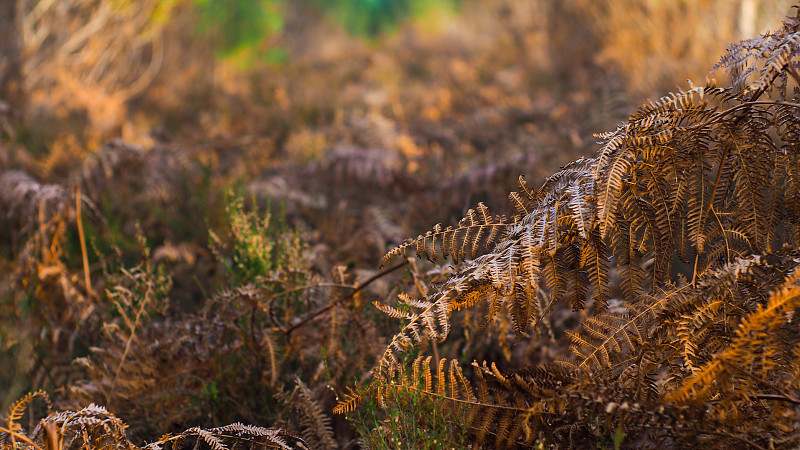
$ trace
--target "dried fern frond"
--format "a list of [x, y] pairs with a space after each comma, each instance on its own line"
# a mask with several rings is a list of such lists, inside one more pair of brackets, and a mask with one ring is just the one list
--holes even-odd
[[108, 206], [115, 209], [118, 204], [165, 205], [175, 201], [177, 191], [182, 188], [180, 179], [199, 179], [199, 164], [193, 157], [197, 150], [179, 151], [168, 146], [159, 144], [146, 148], [126, 142], [121, 139], [112, 139], [91, 154], [81, 166], [71, 173], [71, 182], [81, 186], [86, 195], [98, 201], [109, 199], [115, 201]]
[[3, 422], [5, 422], [6, 428], [10, 442], [14, 445], [14, 434], [17, 434], [22, 431], [22, 426], [20, 422], [26, 409], [34, 399], [41, 398], [45, 401], [49, 410], [51, 405], [49, 398], [46, 392], [42, 390], [34, 392], [30, 392], [20, 399], [11, 404], [7, 413], [4, 418]]
[[456, 263], [474, 258], [482, 251], [488, 250], [503, 234], [510, 224], [505, 218], [491, 215], [488, 208], [481, 202], [474, 210], [470, 209], [467, 214], [459, 223], [457, 227], [448, 227], [444, 229], [438, 224], [430, 231], [397, 247], [384, 256], [381, 266], [386, 265], [395, 256], [400, 255], [406, 257], [409, 250], [413, 249], [417, 257], [424, 257], [433, 262], [450, 258]]
[[[778, 80], [781, 75], [785, 75], [789, 67], [789, 75], [799, 82], [798, 74], [794, 68], [795, 60], [793, 60], [800, 48], [800, 33], [798, 29], [796, 18], [789, 17], [783, 24], [783, 28], [775, 33], [768, 33], [759, 37], [745, 40], [739, 43], [730, 45], [726, 53], [712, 70], [723, 68], [732, 75], [734, 85], [744, 96], [757, 97], [767, 88], [772, 88], [775, 83], [780, 87], [785, 88], [785, 81]], [[755, 74], [754, 80], [750, 81], [750, 77]]]
[[[600, 134], [601, 147], [596, 157], [577, 160], [549, 178], [536, 193], [510, 195], [519, 216], [510, 221], [491, 219], [482, 205], [479, 214], [472, 210], [457, 228], [439, 226], [387, 253], [386, 259], [413, 251], [434, 261], [451, 257], [456, 265], [447, 281], [422, 299], [400, 300], [409, 310], [381, 306], [389, 315], [409, 321], [388, 345], [376, 369], [375, 396], [392, 383], [473, 409], [468, 420], [479, 442], [501, 448], [529, 441], [528, 430], [537, 430], [557, 440], [569, 436], [570, 447], [599, 441], [598, 428], [614, 427], [650, 442], [704, 445], [710, 442], [766, 448], [777, 442], [788, 445], [800, 441], [794, 425], [798, 395], [796, 348], [800, 338], [793, 325], [797, 311], [797, 250], [800, 246], [800, 89], [796, 63], [800, 58], [800, 15], [788, 19], [779, 32], [732, 47], [719, 65], [734, 71], [734, 86], [719, 88], [713, 80], [648, 102], [612, 132]], [[505, 307], [517, 337], [553, 309], [538, 304], [536, 293], [541, 288], [553, 302], [566, 301], [576, 311], [591, 305], [579, 330], [569, 330], [573, 356], [558, 361], [569, 378], [545, 393], [536, 380], [525, 380], [487, 363], [473, 367], [476, 402], [447, 394], [441, 368], [433, 374], [428, 357], [413, 364], [423, 381], [409, 382], [398, 356], [427, 338], [442, 340], [448, 336], [452, 311], [485, 303], [487, 321]], [[354, 394], [341, 409], [350, 410], [358, 399]], [[515, 410], [516, 419], [504, 416], [503, 408]], [[485, 235], [487, 247], [476, 252]], [[589, 441], [573, 441], [573, 436], [584, 436]]]
[[335, 439], [330, 417], [324, 412], [316, 397], [305, 383], [297, 377], [295, 380], [296, 385], [294, 390], [289, 394], [281, 394], [283, 402], [289, 405], [300, 414], [303, 439], [312, 450], [338, 449], [338, 445]]
[[[67, 410], [52, 413], [43, 419], [30, 435], [32, 441], [44, 443], [47, 439], [58, 439], [57, 448], [79, 448], [122, 449], [131, 450], [139, 448], [128, 440], [125, 432], [127, 425], [121, 420], [101, 406], [91, 404], [84, 408], [76, 411]], [[57, 436], [51, 436], [50, 426], [55, 426], [58, 431]]]
[[570, 369], [557, 365], [506, 372], [499, 370], [495, 364], [472, 362], [471, 369], [472, 375], [468, 376], [455, 360], [442, 359], [433, 363], [430, 357], [418, 357], [411, 365], [398, 371], [390, 384], [386, 379], [367, 391], [380, 402], [402, 397], [397, 392], [420, 396], [443, 410], [464, 413], [470, 441], [479, 448], [506, 448], [529, 447], [543, 435], [549, 436], [548, 442], [564, 445], [580, 445], [589, 441], [574, 441], [570, 428], [577, 426], [584, 432], [598, 438], [604, 427], [671, 427], [683, 414], [680, 409], [672, 407], [649, 411], [644, 404], [657, 398], [657, 390], [654, 380], [649, 374], [645, 374], [645, 382], [641, 383], [642, 370], [635, 363], [621, 373], [600, 372], [589, 378], [589, 372]]
[[[537, 301], [535, 293], [540, 283], [552, 291], [556, 299], [569, 298], [571, 306], [576, 309], [582, 308], [591, 288], [596, 304], [604, 304], [608, 292], [605, 283], [608, 267], [606, 249], [596, 230], [595, 210], [592, 202], [595, 186], [592, 176], [593, 160], [583, 159], [569, 165], [548, 180], [537, 194], [535, 209], [515, 223], [499, 224], [490, 221], [487, 213], [481, 214], [482, 220], [470, 226], [481, 231], [471, 236], [473, 249], [486, 226], [504, 227], [504, 232], [489, 233], [492, 242], [497, 242], [489, 253], [462, 263], [462, 267], [439, 290], [421, 303], [427, 306], [413, 316], [403, 316], [412, 320], [393, 339], [381, 360], [380, 367], [391, 370], [397, 364], [397, 356], [407, 348], [421, 341], [426, 334], [439, 340], [448, 337], [450, 312], [463, 308], [470, 308], [477, 304], [495, 301], [507, 307], [513, 319], [515, 332], [520, 336], [527, 326], [537, 321], [532, 312], [536, 310]], [[469, 241], [453, 240], [457, 229], [436, 227], [433, 231], [390, 252], [386, 258], [403, 253], [413, 245], [422, 255], [435, 256], [437, 242], [445, 254], [451, 254]], [[477, 216], [474, 212], [466, 218], [476, 220]]]
[[234, 448], [250, 448], [296, 450], [309, 450], [309, 448], [301, 438], [278, 428], [267, 428], [239, 423], [234, 423], [226, 426], [205, 429], [198, 427], [190, 428], [178, 434], [165, 436], [143, 448], [147, 450], [178, 450], [190, 445], [198, 449], [202, 443], [212, 450], [226, 450]]
[[0, 206], [4, 212], [4, 222], [9, 231], [16, 230], [21, 235], [46, 223], [58, 215], [70, 210], [72, 203], [69, 193], [62, 186], [39, 183], [23, 172], [15, 171], [8, 171], [0, 175]]
[[194, 427], [177, 434], [168, 434], [156, 441], [141, 447], [131, 442], [126, 435], [127, 424], [110, 412], [105, 407], [92, 404], [78, 410], [67, 410], [52, 412], [40, 420], [34, 428], [26, 432], [18, 422], [25, 410], [33, 399], [41, 397], [47, 400], [47, 396], [42, 390], [27, 395], [13, 404], [7, 419], [8, 428], [0, 425], [0, 449], [23, 449], [36, 450], [92, 448], [92, 449], [157, 450], [165, 449], [176, 450], [190, 445], [194, 448], [200, 448], [201, 443], [214, 450], [224, 450], [236, 448], [250, 448], [296, 450], [310, 450], [302, 438], [279, 428], [270, 428], [234, 423], [223, 427], [207, 428]]
[[[684, 379], [680, 386], [667, 396], [670, 401], [695, 404], [705, 402], [718, 395], [722, 400], [721, 404], [713, 409], [720, 412], [742, 406], [737, 406], [763, 394], [786, 397], [786, 401], [795, 403], [799, 393], [793, 383], [794, 369], [798, 363], [792, 344], [800, 337], [792, 325], [793, 312], [800, 309], [800, 295], [798, 263], [793, 261], [794, 269], [771, 294], [768, 301], [742, 305], [742, 309], [749, 310], [747, 314], [738, 314], [732, 318], [726, 313], [727, 319], [735, 324], [729, 338], [703, 351], [707, 358], [694, 363], [691, 375]], [[746, 264], [734, 269], [740, 278], [745, 278], [753, 271]], [[707, 321], [703, 309], [695, 313], [697, 321]], [[724, 302], [727, 308], [729, 302]]]

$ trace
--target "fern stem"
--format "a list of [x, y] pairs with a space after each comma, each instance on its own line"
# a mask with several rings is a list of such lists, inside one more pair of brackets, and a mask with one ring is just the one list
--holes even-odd
[[[471, 406], [478, 406], [486, 408], [490, 408], [500, 410], [513, 411], [526, 413], [530, 412], [530, 408], [524, 408], [488, 403], [482, 403], [479, 401], [466, 400], [446, 395], [442, 395], [412, 386], [407, 386], [397, 385], [399, 387], [425, 395], [439, 398], [443, 400], [450, 401]], [[558, 415], [559, 414], [543, 411], [538, 414]]]
[[695, 256], [695, 260], [693, 266], [693, 272], [691, 285], [693, 289], [694, 288], [696, 287], [696, 282], [698, 277], [697, 270], [699, 263], [700, 254], [701, 254], [699, 251], [695, 250], [696, 255]]
[[752, 397], [758, 400], [781, 401], [790, 403], [795, 404], [800, 404], [800, 400], [791, 397], [785, 394], [757, 394]]
[[81, 211], [82, 197], [80, 187], [78, 184], [76, 192], [76, 218], [82, 254], [82, 260], [84, 272], [86, 293], [90, 297], [95, 297], [90, 279], [90, 275], [86, 245], [84, 232], [82, 224], [82, 215]]
[[154, 295], [152, 285], [148, 284], [147, 290], [136, 314], [135, 319], [132, 325], [130, 325], [130, 334], [127, 340], [126, 345], [114, 375], [112, 386], [115, 386], [121, 370], [125, 362], [132, 343], [135, 337], [136, 330], [139, 324], [140, 318], [144, 314], [145, 308], [151, 299], [151, 295]]

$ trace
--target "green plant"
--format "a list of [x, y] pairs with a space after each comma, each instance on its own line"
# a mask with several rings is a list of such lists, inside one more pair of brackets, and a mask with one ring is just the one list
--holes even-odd
[[406, 448], [425, 449], [456, 449], [467, 448], [468, 436], [466, 425], [466, 410], [443, 401], [431, 401], [425, 392], [433, 389], [428, 357], [427, 361], [416, 360], [413, 365], [404, 364], [404, 372], [410, 372], [405, 377], [401, 376], [398, 385], [390, 384], [382, 389], [378, 397], [365, 397], [363, 407], [349, 414], [348, 418], [369, 449], [402, 449]]
[[209, 230], [211, 244], [219, 263], [223, 265], [231, 279], [230, 284], [234, 285], [256, 281], [259, 277], [270, 278], [281, 273], [299, 273], [307, 270], [308, 264], [305, 254], [307, 248], [298, 231], [288, 230], [284, 220], [280, 217], [274, 221], [269, 209], [262, 218], [256, 211], [246, 211], [243, 197], [230, 190], [226, 193], [227, 203], [225, 211], [230, 230], [228, 240], [231, 242], [227, 245], [215, 231]]
[[447, 10], [454, 9], [461, 2], [457, 0], [335, 0], [331, 1], [307, 0], [317, 5], [340, 21], [349, 32], [357, 36], [373, 38], [396, 29], [404, 20], [421, 15], [429, 11], [432, 7], [436, 7]]
[[216, 45], [220, 56], [228, 58], [249, 54], [249, 58], [265, 59], [270, 62], [282, 62], [284, 55], [280, 49], [263, 47], [265, 40], [273, 35], [282, 31], [284, 21], [283, 14], [283, 0], [193, 0], [199, 16], [198, 29], [200, 33], [211, 37]]

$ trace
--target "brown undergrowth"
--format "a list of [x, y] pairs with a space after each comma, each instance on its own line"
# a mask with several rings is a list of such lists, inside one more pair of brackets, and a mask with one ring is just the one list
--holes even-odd
[[[286, 33], [270, 38], [293, 56], [284, 66], [262, 66], [240, 71], [215, 57], [192, 31], [195, 18], [190, 2], [38, 1], [22, 3], [21, 86], [30, 102], [0, 104], [0, 314], [1, 405], [12, 405], [0, 425], [0, 447], [393, 448], [652, 446], [795, 446], [794, 312], [795, 207], [795, 19], [777, 35], [736, 45], [723, 62], [735, 81], [731, 88], [693, 87], [644, 107], [608, 136], [600, 156], [571, 163], [536, 190], [548, 173], [591, 148], [591, 134], [627, 117], [627, 101], [674, 78], [690, 59], [709, 59], [737, 28], [723, 20], [709, 37], [698, 36], [704, 11], [735, 11], [737, 2], [622, 2], [469, 1], [435, 33], [412, 23], [369, 44], [351, 38], [299, 2], [286, 2]], [[388, 256], [417, 252], [421, 257], [375, 264], [400, 237], [435, 222], [452, 223], [474, 204], [480, 204], [456, 228], [439, 227]], [[646, 24], [651, 11], [675, 24], [690, 23], [682, 33], [652, 29], [645, 40], [631, 39], [620, 24]], [[528, 177], [512, 200], [518, 211], [498, 218], [482, 204], [498, 205], [522, 172]], [[641, 74], [640, 53], [669, 53], [669, 61], [646, 66], [659, 77]], [[346, 417], [329, 413], [352, 384], [360, 386], [340, 411], [364, 403]], [[169, 21], [149, 23], [159, 4], [170, 5]], [[590, 43], [576, 55], [560, 35]], [[680, 34], [692, 46], [668, 45], [663, 35]], [[94, 20], [95, 36], [79, 31]]]
[[[798, 335], [794, 319], [800, 305], [798, 258], [798, 142], [800, 15], [788, 18], [780, 31], [731, 45], [717, 66], [731, 74], [732, 86], [719, 88], [713, 80], [647, 103], [612, 132], [597, 135], [603, 141], [597, 156], [569, 163], [535, 191], [521, 180], [521, 191], [509, 195], [517, 211], [512, 217], [495, 216], [481, 203], [455, 227], [437, 227], [387, 253], [383, 263], [411, 254], [434, 261], [452, 260], [455, 266], [445, 281], [421, 296], [401, 293], [396, 304], [375, 304], [404, 325], [385, 350], [369, 386], [349, 391], [334, 411], [352, 414], [367, 395], [381, 405], [398, 401], [397, 390], [463, 411], [474, 447], [501, 448], [539, 446], [708, 447], [790, 448], [798, 445]], [[402, 355], [424, 343], [443, 342], [452, 334], [457, 310], [477, 310], [486, 322], [507, 314], [518, 340], [524, 341], [563, 307], [582, 312], [579, 328], [568, 332], [571, 354], [537, 365], [519, 364], [513, 371], [500, 369], [501, 361], [483, 360], [464, 367], [462, 361], [423, 354], [408, 362]], [[419, 427], [441, 427], [420, 419]]]

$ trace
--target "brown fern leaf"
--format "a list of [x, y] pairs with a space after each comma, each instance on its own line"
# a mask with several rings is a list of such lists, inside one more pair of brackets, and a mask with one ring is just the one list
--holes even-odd
[[637, 320], [644, 319], [640, 316], [631, 317], [627, 315], [611, 313], [604, 313], [587, 318], [583, 323], [581, 333], [567, 332], [573, 344], [571, 349], [577, 357], [580, 367], [610, 368], [625, 361], [625, 357], [629, 354], [637, 351], [646, 341], [647, 336], [639, 336], [636, 327]]
[[375, 307], [385, 314], [393, 318], [398, 319], [413, 319], [414, 315], [411, 313], [402, 311], [398, 309], [388, 305], [383, 304], [376, 301], [372, 303]]
[[271, 449], [294, 450], [305, 450], [309, 448], [302, 438], [278, 428], [267, 428], [239, 423], [235, 423], [225, 426], [206, 429], [198, 427], [190, 428], [176, 435], [168, 435], [149, 445], [145, 448], [154, 449], [168, 448], [174, 450], [184, 448], [183, 441], [194, 438], [193, 448], [199, 448], [200, 444], [204, 443], [213, 450], [226, 450], [230, 448], [237, 448], [242, 445], [249, 447]]
[[392, 385], [387, 388], [410, 392], [427, 397], [432, 402], [450, 410], [463, 411], [471, 440], [480, 448], [503, 448], [530, 447], [541, 433], [547, 433], [549, 442], [571, 442], [563, 430], [570, 424], [589, 429], [591, 422], [635, 427], [662, 425], [670, 426], [681, 413], [672, 407], [650, 412], [640, 402], [656, 400], [657, 387], [651, 372], [652, 364], [645, 358], [646, 367], [633, 364], [614, 374], [602, 372], [589, 379], [588, 372], [571, 372], [555, 366], [550, 366], [507, 372], [500, 371], [494, 363], [472, 363], [474, 384], [466, 380], [459, 380], [461, 371], [455, 361], [440, 360], [437, 364], [437, 370], [432, 370], [430, 356], [415, 359], [413, 375], [408, 377], [402, 370]]
[[[70, 214], [74, 203], [66, 189], [58, 185], [45, 184], [39, 183], [23, 172], [15, 171], [9, 171], [0, 174], [0, 207], [4, 212], [3, 220], [7, 231], [16, 237], [29, 233], [45, 225], [59, 215]], [[85, 203], [90, 211], [94, 209], [90, 203]]]
[[[433, 261], [452, 254], [456, 266], [448, 280], [425, 298], [415, 301], [410, 322], [392, 340], [378, 364], [376, 384], [385, 387], [394, 383], [466, 407], [467, 420], [479, 445], [499, 447], [519, 445], [539, 431], [566, 447], [588, 446], [600, 441], [604, 425], [660, 445], [767, 447], [800, 443], [796, 427], [800, 372], [796, 351], [800, 336], [794, 323], [800, 310], [797, 272], [800, 241], [800, 89], [800, 76], [794, 64], [800, 57], [800, 15], [788, 19], [779, 32], [733, 46], [719, 64], [734, 74], [734, 87], [719, 87], [711, 80], [645, 104], [614, 131], [598, 135], [603, 141], [597, 157], [577, 160], [549, 178], [537, 192], [509, 196], [520, 216], [503, 225], [484, 254], [474, 255], [478, 233], [454, 239], [455, 229], [438, 227], [390, 252], [389, 257], [412, 251]], [[575, 357], [560, 360], [562, 384], [551, 390], [538, 378], [503, 372], [490, 362], [474, 365], [471, 385], [476, 401], [455, 398], [455, 371], [443, 385], [444, 362], [431, 372], [430, 356], [415, 363], [424, 379], [417, 384], [404, 376], [398, 356], [427, 337], [446, 338], [451, 311], [481, 304], [487, 321], [505, 308], [516, 336], [524, 338], [527, 325], [545, 316], [559, 300], [577, 310], [592, 305], [579, 330], [567, 330]], [[471, 211], [461, 226], [486, 226], [491, 222]], [[536, 297], [540, 289], [553, 301], [544, 310]]]
[[450, 258], [456, 263], [475, 258], [482, 250], [486, 251], [496, 242], [501, 239], [503, 234], [510, 224], [503, 217], [491, 216], [488, 209], [483, 203], [479, 203], [475, 210], [470, 209], [467, 214], [459, 223], [457, 227], [448, 227], [444, 229], [439, 223], [430, 231], [395, 248], [385, 255], [380, 266], [387, 265], [392, 258], [399, 255], [405, 257], [412, 248], [417, 257], [423, 257], [434, 262]]
[[39, 391], [29, 393], [20, 399], [12, 403], [6, 416], [7, 429], [13, 432], [19, 432], [22, 428], [19, 422], [28, 406], [35, 398], [43, 398], [50, 409], [50, 403], [49, 398], [46, 392], [42, 390], [37, 390]]
[[706, 401], [714, 396], [721, 395], [724, 400], [717, 410], [721, 411], [737, 407], [738, 403], [763, 394], [775, 395], [778, 401], [782, 397], [793, 403], [796, 402], [798, 392], [794, 389], [787, 391], [785, 381], [787, 363], [796, 362], [796, 357], [791, 350], [787, 351], [781, 336], [787, 326], [790, 326], [786, 313], [791, 310], [796, 310], [800, 305], [799, 274], [796, 270], [770, 298], [766, 305], [760, 305], [741, 322], [736, 331], [736, 336], [724, 350], [715, 354], [710, 360], [697, 370], [677, 389], [671, 392], [667, 397], [668, 401], [698, 404]]
[[[757, 256], [736, 260], [719, 269], [710, 272], [699, 279], [694, 290], [689, 285], [674, 291], [668, 304], [659, 311], [654, 323], [659, 324], [653, 329], [651, 340], [670, 343], [676, 351], [671, 358], [679, 358], [684, 370], [672, 372], [672, 381], [677, 382], [698, 372], [701, 366], [710, 364], [715, 355], [723, 353], [736, 338], [736, 330], [748, 317], [767, 304], [774, 286], [785, 285], [784, 277], [797, 270], [796, 251], [780, 254], [774, 254], [767, 257]], [[754, 348], [754, 352], [762, 351]]]
[[[58, 427], [63, 442], [75, 442], [79, 445], [89, 448], [114, 448], [133, 449], [138, 448], [129, 441], [125, 433], [127, 426], [124, 422], [101, 406], [91, 404], [81, 410], [73, 411], [64, 411], [53, 413], [42, 420], [43, 424], [51, 423]], [[37, 427], [33, 434], [37, 439], [44, 434], [45, 427]]]
[[522, 193], [525, 197], [523, 198], [518, 192], [512, 192], [509, 194], [509, 198], [520, 216], [521, 217], [530, 213], [537, 203], [538, 197], [536, 190], [529, 187], [523, 175], [520, 175], [518, 181]]
[[[453, 411], [462, 411], [466, 414], [468, 428], [476, 443], [488, 445], [498, 448], [509, 448], [519, 444], [530, 445], [536, 436], [524, 430], [530, 431], [530, 424], [545, 410], [531, 407], [531, 402], [541, 408], [545, 403], [539, 403], [551, 389], [561, 383], [552, 378], [556, 372], [551, 372], [544, 369], [508, 376], [499, 371], [495, 365], [472, 363], [477, 378], [474, 386], [463, 374], [462, 370], [456, 361], [443, 359], [438, 362], [436, 371], [431, 371], [431, 357], [420, 357], [413, 362], [414, 374], [410, 377], [401, 375], [392, 387], [401, 391], [410, 391], [423, 395]], [[537, 400], [536, 394], [541, 394]]]
[[295, 382], [296, 386], [290, 395], [284, 395], [284, 403], [287, 403], [300, 413], [303, 439], [313, 450], [322, 449], [334, 449], [338, 448], [334, 435], [330, 419], [324, 412], [314, 394], [303, 381], [296, 377]]
[[333, 414], [346, 414], [354, 411], [361, 402], [363, 397], [363, 395], [355, 391], [351, 388], [347, 386], [348, 393], [344, 394], [344, 399], [338, 401], [337, 405], [333, 409]]
[[[427, 307], [420, 312], [393, 338], [379, 364], [382, 370], [392, 371], [398, 362], [397, 356], [423, 339], [422, 331], [439, 340], [443, 340], [449, 332], [449, 316], [452, 311], [480, 303], [495, 302], [499, 306], [506, 306], [512, 318], [515, 332], [521, 337], [528, 324], [535, 320], [536, 292], [540, 283], [552, 290], [555, 299], [571, 295], [571, 304], [576, 309], [582, 308], [590, 290], [595, 293], [599, 305], [605, 302], [607, 288], [600, 285], [605, 278], [607, 259], [602, 241], [595, 231], [597, 224], [593, 202], [595, 185], [591, 174], [593, 160], [583, 159], [566, 166], [546, 181], [537, 196], [537, 207], [514, 224], [508, 224], [491, 252], [463, 263], [463, 267], [444, 284], [438, 293], [425, 300]], [[418, 246], [422, 254], [435, 252], [435, 237], [446, 234], [438, 226], [430, 235], [409, 243], [389, 255], [402, 253], [412, 245]], [[489, 320], [500, 308], [491, 308], [485, 320]], [[466, 220], [477, 221], [474, 211]], [[482, 224], [488, 220], [488, 214], [483, 214]]]
[[312, 165], [305, 171], [309, 174], [325, 172], [330, 174], [335, 184], [355, 183], [360, 186], [374, 186], [386, 189], [402, 187], [407, 191], [415, 188], [418, 182], [405, 171], [400, 168], [400, 161], [391, 153], [372, 148], [360, 148], [347, 145], [338, 145], [325, 155], [325, 159], [317, 165]]

